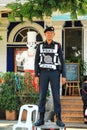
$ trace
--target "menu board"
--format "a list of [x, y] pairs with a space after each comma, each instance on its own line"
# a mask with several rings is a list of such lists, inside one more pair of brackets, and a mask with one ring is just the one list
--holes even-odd
[[66, 77], [67, 81], [78, 81], [79, 79], [79, 64], [77, 63], [66, 63]]

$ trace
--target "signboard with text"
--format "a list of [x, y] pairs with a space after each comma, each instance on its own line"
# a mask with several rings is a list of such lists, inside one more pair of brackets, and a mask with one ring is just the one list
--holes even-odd
[[67, 81], [79, 81], [79, 64], [77, 63], [66, 63], [66, 77]]

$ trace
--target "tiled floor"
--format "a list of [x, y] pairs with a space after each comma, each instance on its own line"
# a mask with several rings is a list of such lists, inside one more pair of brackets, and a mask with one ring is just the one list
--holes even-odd
[[[17, 121], [11, 121], [1, 120], [0, 123], [0, 130], [12, 130], [13, 125], [17, 123]], [[77, 124], [75, 123], [69, 124], [67, 122], [66, 126], [66, 130], [87, 130], [87, 125], [81, 124]], [[16, 129], [19, 130], [24, 130], [22, 129]]]

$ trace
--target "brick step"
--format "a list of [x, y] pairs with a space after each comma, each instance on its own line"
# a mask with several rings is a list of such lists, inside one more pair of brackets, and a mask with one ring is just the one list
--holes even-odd
[[[83, 123], [84, 122], [84, 118], [82, 117], [63, 117], [65, 116], [61, 117], [63, 122], [68, 123]], [[54, 118], [54, 122], [56, 122], [56, 118]]]
[[84, 104], [80, 101], [76, 101], [78, 102], [74, 101], [76, 102], [72, 101], [61, 101], [61, 104], [64, 105], [82, 105]]
[[85, 120], [81, 117], [74, 117], [76, 118], [72, 117], [73, 118], [69, 117], [62, 117], [62, 121], [66, 123], [69, 122], [67, 123], [71, 122], [69, 123], [75, 123], [73, 122], [78, 123], [83, 123], [84, 121]]
[[83, 111], [83, 105], [76, 105], [72, 104], [68, 106], [66, 105], [61, 105], [61, 107], [62, 111], [67, 110], [79, 111], [79, 110]]
[[61, 99], [61, 108], [62, 112], [61, 115], [62, 119], [66, 124], [67, 122], [70, 123], [68, 122], [72, 123], [76, 122], [79, 123], [83, 123], [84, 119], [83, 114], [83, 104], [81, 96], [62, 96]]
[[62, 105], [67, 104], [67, 105], [70, 104], [76, 104], [74, 105], [78, 104], [82, 105], [83, 103], [81, 99], [76, 99], [78, 100], [74, 99], [64, 99], [66, 100], [62, 99], [61, 100], [61, 104], [64, 104]]
[[70, 100], [69, 99], [71, 100], [76, 99], [74, 100], [80, 99], [81, 101], [82, 97], [80, 96], [61, 96], [60, 98], [65, 100], [66, 99]]
[[83, 112], [77, 111], [63, 111], [62, 114], [62, 116], [67, 117], [83, 117]]
[[82, 101], [82, 97], [80, 96], [61, 96], [60, 99], [63, 100], [71, 100], [74, 101], [72, 100], [77, 101], [79, 100]]

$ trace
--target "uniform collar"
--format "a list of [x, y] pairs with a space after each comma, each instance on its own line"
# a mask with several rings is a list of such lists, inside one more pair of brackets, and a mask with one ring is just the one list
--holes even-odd
[[49, 44], [48, 44], [46, 40], [44, 43], [48, 45], [53, 45], [54, 45], [54, 41], [52, 40], [53, 41]]

